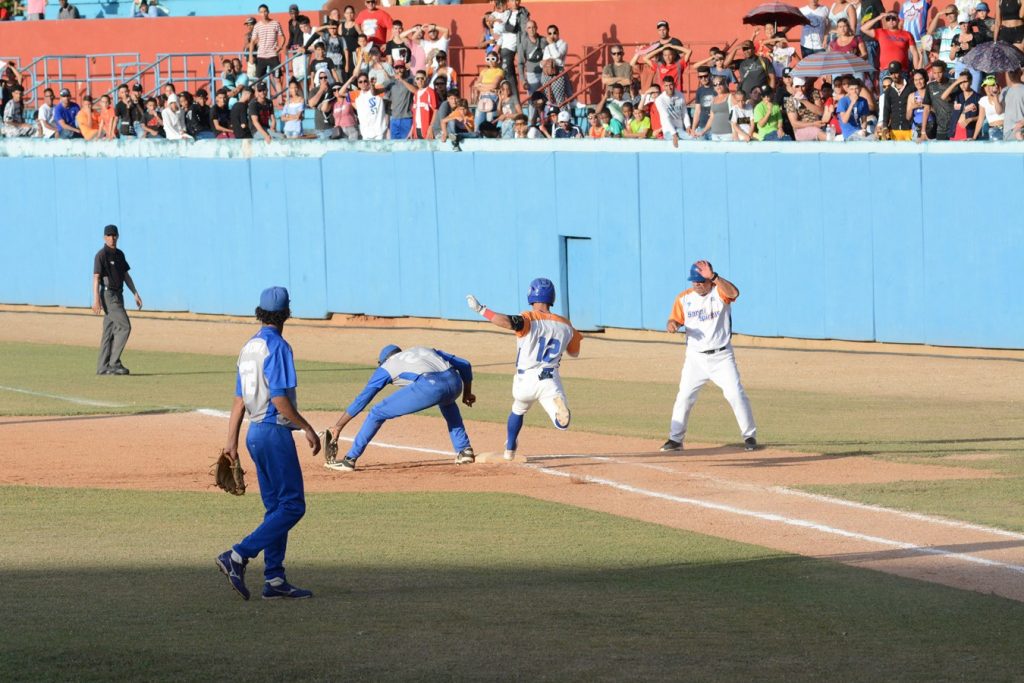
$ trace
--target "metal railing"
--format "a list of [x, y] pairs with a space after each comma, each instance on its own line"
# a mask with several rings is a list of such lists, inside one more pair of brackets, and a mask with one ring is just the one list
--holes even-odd
[[[77, 91], [83, 88], [91, 90], [99, 84], [115, 91], [118, 84], [122, 65], [140, 62], [140, 53], [103, 53], [90, 55], [43, 55], [21, 68], [23, 83], [30, 99], [37, 101], [45, 88], [66, 88]], [[104, 68], [97, 68], [98, 61]], [[27, 78], [29, 84], [24, 83]]]

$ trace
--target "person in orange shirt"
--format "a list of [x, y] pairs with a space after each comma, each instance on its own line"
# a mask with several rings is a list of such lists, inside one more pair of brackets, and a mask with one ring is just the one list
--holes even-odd
[[100, 126], [99, 115], [93, 110], [93, 98], [90, 96], [84, 96], [81, 109], [76, 117], [76, 123], [84, 139], [88, 141], [96, 139], [100, 131]]
[[116, 113], [114, 108], [111, 104], [111, 98], [107, 95], [103, 95], [100, 99], [99, 111], [98, 115], [99, 123], [99, 139], [106, 139], [111, 140], [117, 138], [116, 127]]

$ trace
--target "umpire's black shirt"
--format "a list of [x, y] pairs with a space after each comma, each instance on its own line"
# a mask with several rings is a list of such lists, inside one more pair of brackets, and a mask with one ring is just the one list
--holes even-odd
[[94, 274], [100, 275], [102, 284], [108, 289], [119, 293], [123, 291], [124, 276], [130, 269], [124, 254], [120, 249], [104, 246], [96, 255], [94, 261]]

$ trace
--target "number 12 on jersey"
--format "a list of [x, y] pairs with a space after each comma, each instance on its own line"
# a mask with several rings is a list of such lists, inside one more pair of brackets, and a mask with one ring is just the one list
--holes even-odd
[[543, 337], [539, 337], [538, 350], [536, 360], [543, 362], [550, 362], [555, 360], [558, 356], [561, 349], [561, 342], [558, 338], [548, 340]]

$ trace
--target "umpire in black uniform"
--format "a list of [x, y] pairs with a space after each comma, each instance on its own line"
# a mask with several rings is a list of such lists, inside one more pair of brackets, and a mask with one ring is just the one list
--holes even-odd
[[129, 370], [122, 365], [120, 358], [131, 331], [131, 325], [124, 306], [123, 289], [125, 284], [133, 294], [137, 307], [141, 310], [143, 303], [128, 271], [130, 267], [123, 253], [117, 246], [119, 235], [117, 225], [107, 225], [104, 229], [104, 247], [95, 256], [94, 263], [92, 311], [96, 314], [104, 313], [104, 322], [97, 368], [97, 375], [129, 375]]

